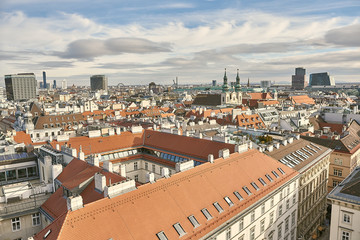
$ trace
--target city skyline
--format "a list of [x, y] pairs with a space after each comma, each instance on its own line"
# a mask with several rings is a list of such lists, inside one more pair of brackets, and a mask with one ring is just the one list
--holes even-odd
[[251, 3], [240, 1], [158, 1], [154, 4], [143, 1], [101, 1], [56, 1], [49, 3], [42, 0], [26, 1], [5, 1], [0, 5], [1, 17], [0, 31], [4, 37], [0, 40], [1, 50], [0, 66], [3, 84], [5, 75], [26, 72], [34, 72], [40, 81], [42, 71], [46, 71], [49, 81], [67, 79], [69, 85], [90, 85], [89, 79], [91, 75], [104, 74], [109, 78], [109, 85], [123, 84], [147, 84], [153, 81], [160, 84], [171, 84], [177, 75], [180, 83], [210, 83], [212, 79], [221, 80], [224, 66], [228, 69], [228, 81], [235, 81], [236, 69], [240, 69], [241, 84], [245, 83], [249, 77], [254, 82], [265, 80], [290, 83], [293, 72], [296, 67], [304, 67], [307, 71], [307, 80], [310, 73], [328, 72], [335, 77], [335, 82], [357, 82], [360, 78], [358, 57], [360, 53], [360, 18], [358, 14], [360, 7], [359, 1], [256, 1]]

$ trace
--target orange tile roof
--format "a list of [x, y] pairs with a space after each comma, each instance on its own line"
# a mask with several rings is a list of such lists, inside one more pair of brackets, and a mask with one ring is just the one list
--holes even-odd
[[18, 143], [24, 143], [26, 145], [32, 144], [31, 136], [28, 134], [24, 132], [26, 131], [18, 131], [20, 132], [16, 132], [16, 136], [14, 136], [14, 141]]
[[289, 97], [290, 99], [293, 103], [294, 104], [315, 104], [315, 103], [314, 99], [311, 98], [307, 95], [299, 95], [297, 96], [293, 96]]
[[258, 129], [261, 128], [266, 128], [266, 127], [260, 116], [257, 114], [248, 115], [243, 113], [241, 114], [236, 116], [237, 125], [243, 127], [249, 127]]
[[[280, 163], [276, 160], [255, 150], [250, 150], [241, 154], [237, 153], [233, 154], [227, 159], [218, 159], [211, 163], [206, 163], [184, 172], [173, 175], [166, 179], [159, 179], [155, 183], [142, 185], [138, 189], [110, 199], [105, 198], [86, 205], [82, 208], [75, 211], [67, 211], [66, 216], [62, 215], [36, 235], [34, 239], [41, 239], [50, 230], [47, 240], [58, 239], [120, 239], [125, 240], [156, 239], [156, 233], [164, 231], [168, 239], [178, 239], [179, 235], [172, 225], [179, 222], [186, 233], [181, 239], [199, 239], [239, 214], [249, 207], [298, 175], [297, 172]], [[271, 171], [276, 171], [280, 177], [271, 182], [267, 181], [264, 174], [271, 174]], [[187, 217], [193, 214], [201, 226], [194, 229]], [[213, 217], [208, 222], [200, 210], [206, 208]], [[219, 214], [212, 204], [217, 201], [225, 211]], [[240, 201], [234, 196], [233, 191], [239, 191], [244, 200]], [[257, 182], [260, 190], [256, 191], [249, 185], [253, 181]], [[230, 207], [224, 200], [225, 195], [233, 201], [234, 206]], [[242, 186], [247, 186], [253, 194], [249, 196], [242, 190]], [[258, 180], [259, 176], [266, 180], [267, 186], [263, 186]], [[285, 176], [276, 169], [280, 167], [284, 170]]]

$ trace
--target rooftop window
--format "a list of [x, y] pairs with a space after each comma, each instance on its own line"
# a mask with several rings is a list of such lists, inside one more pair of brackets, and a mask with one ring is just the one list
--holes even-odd
[[281, 174], [285, 175], [285, 172], [280, 168], [277, 169], [281, 172]]
[[201, 225], [199, 223], [197, 220], [194, 215], [192, 215], [188, 217], [189, 220], [194, 227], [195, 228]]
[[215, 208], [216, 208], [219, 213], [223, 212], [224, 210], [223, 209], [218, 202], [214, 202], [213, 204]]
[[179, 235], [181, 237], [185, 235], [186, 233], [180, 224], [181, 223], [177, 223], [173, 225], [173, 226]]
[[279, 178], [279, 175], [274, 171], [272, 171], [273, 175], [277, 178]]
[[235, 191], [234, 194], [239, 200], [243, 200], [243, 198], [239, 192], [237, 191]]
[[227, 196], [223, 199], [226, 201], [230, 207], [234, 205], [230, 198]]
[[258, 179], [260, 183], [264, 186], [266, 186], [267, 185], [265, 181], [264, 181], [261, 177]]
[[162, 231], [156, 234], [156, 236], [157, 236], [159, 240], [168, 240], [168, 239], [164, 232]]
[[245, 186], [242, 188], [248, 195], [251, 195], [252, 194], [250, 190]]
[[212, 216], [206, 208], [202, 209], [201, 211], [206, 218], [208, 220], [212, 219]]
[[251, 184], [254, 188], [254, 189], [258, 191], [259, 190], [261, 189], [255, 184], [257, 183], [253, 182]]

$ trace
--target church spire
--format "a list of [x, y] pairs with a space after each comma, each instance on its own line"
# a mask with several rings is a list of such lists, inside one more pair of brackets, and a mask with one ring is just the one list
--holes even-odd
[[227, 82], [226, 69], [225, 67], [225, 74], [224, 72], [223, 82], [222, 91], [224, 92], [228, 92], [229, 91], [229, 87]]
[[248, 77], [248, 81], [247, 85], [248, 89], [250, 86], [250, 82]]
[[236, 92], [240, 92], [241, 91], [240, 80], [239, 73], [239, 69], [237, 69], [237, 74], [236, 79], [235, 90]]

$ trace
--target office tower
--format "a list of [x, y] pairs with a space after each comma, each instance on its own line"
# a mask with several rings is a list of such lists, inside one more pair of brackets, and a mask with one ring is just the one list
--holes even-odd
[[43, 71], [43, 87], [46, 88], [47, 88], [46, 77], [46, 73], [47, 72]]
[[102, 90], [108, 91], [108, 80], [106, 76], [104, 75], [94, 75], [90, 77], [90, 79], [91, 91]]
[[216, 80], [212, 80], [212, 85], [214, 88], [217, 84], [217, 81]]
[[7, 99], [10, 100], [25, 100], [32, 99], [36, 98], [36, 93], [37, 81], [34, 73], [18, 73], [20, 74], [5, 75], [5, 82]]
[[63, 89], [67, 89], [67, 80], [65, 79], [63, 79], [61, 83], [61, 88]]
[[53, 89], [56, 89], [57, 85], [56, 84], [56, 80], [53, 80]]
[[292, 89], [297, 90], [303, 90], [307, 85], [307, 83], [305, 79], [306, 77], [306, 70], [304, 68], [300, 67], [295, 69], [295, 75], [292, 75]]
[[335, 86], [335, 81], [333, 77], [328, 74], [330, 73], [326, 72], [322, 72], [324, 73], [316, 73], [310, 74], [310, 77], [309, 86]]
[[271, 86], [271, 81], [267, 80], [263, 80], [265, 81], [260, 81], [260, 87], [264, 89], [270, 88]]

